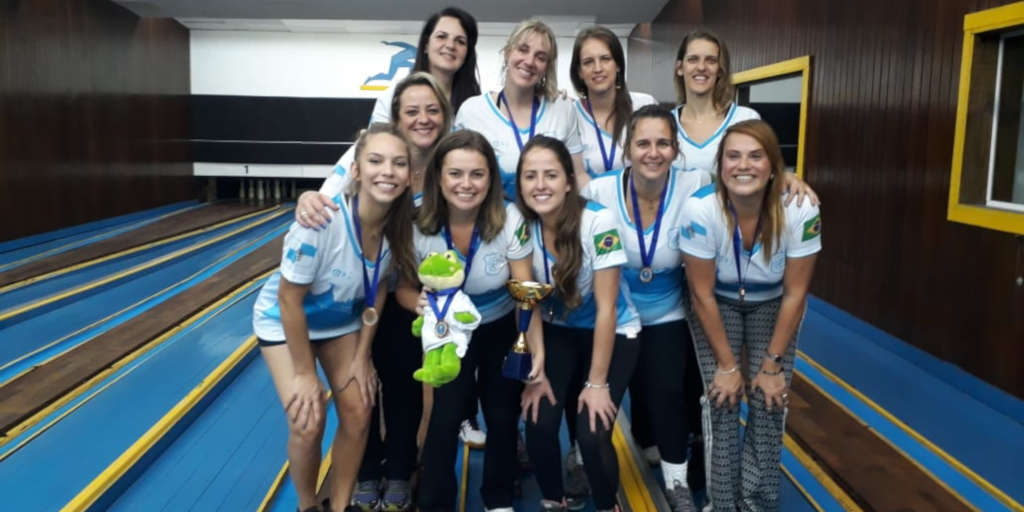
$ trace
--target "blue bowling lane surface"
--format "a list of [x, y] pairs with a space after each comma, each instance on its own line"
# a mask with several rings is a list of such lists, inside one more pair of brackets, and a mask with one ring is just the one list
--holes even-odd
[[251, 311], [258, 287], [252, 286], [250, 290], [215, 314], [195, 323], [151, 350], [132, 365], [127, 366], [97, 385], [97, 392], [61, 418], [47, 419], [48, 428], [15, 451], [6, 453], [0, 467], [0, 493], [4, 498], [4, 508], [8, 510], [57, 510], [64, 506], [133, 444], [243, 343], [251, 334]]
[[227, 264], [258, 248], [286, 231], [290, 220], [284, 216], [154, 268], [100, 287], [70, 299], [35, 309], [0, 322], [0, 338], [6, 341], [0, 345], [0, 382], [4, 382], [25, 369], [110, 329], [168, 299], [186, 288], [196, 284]]
[[187, 201], [84, 224], [0, 243], [0, 272], [46, 257], [76, 249], [138, 228], [174, 214], [201, 207], [196, 201]]

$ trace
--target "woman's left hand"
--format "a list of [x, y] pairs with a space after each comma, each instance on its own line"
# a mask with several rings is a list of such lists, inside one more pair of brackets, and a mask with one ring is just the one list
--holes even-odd
[[802, 206], [804, 199], [810, 200], [811, 204], [816, 206], [820, 204], [820, 200], [814, 190], [803, 180], [793, 172], [783, 172], [785, 179], [784, 187], [788, 194], [783, 205], [788, 206], [796, 197], [797, 206]]
[[785, 376], [782, 372], [777, 375], [770, 375], [763, 372], [759, 371], [751, 383], [751, 391], [759, 389], [763, 392], [767, 411], [772, 411], [773, 405], [783, 410], [788, 404], [788, 391], [785, 380]]
[[365, 357], [356, 356], [350, 366], [350, 379], [354, 380], [361, 397], [364, 406], [371, 407], [375, 404], [375, 400], [378, 381], [375, 369], [369, 356]]
[[610, 389], [606, 387], [585, 387], [581, 392], [578, 398], [578, 413], [583, 411], [584, 407], [588, 409], [589, 423], [591, 432], [596, 432], [596, 422], [595, 418], [599, 418], [606, 430], [611, 430], [617, 414], [617, 409], [612, 400], [610, 394]]

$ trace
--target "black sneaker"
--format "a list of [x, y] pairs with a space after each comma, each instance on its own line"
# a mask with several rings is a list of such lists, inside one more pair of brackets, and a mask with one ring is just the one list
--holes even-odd
[[578, 451], [574, 446], [570, 451], [566, 460], [566, 477], [565, 488], [567, 509], [577, 511], [582, 509], [586, 506], [587, 500], [591, 493], [588, 480], [583, 465], [578, 459]]
[[672, 512], [698, 512], [693, 501], [690, 489], [675, 479], [671, 488], [666, 488], [665, 495]]

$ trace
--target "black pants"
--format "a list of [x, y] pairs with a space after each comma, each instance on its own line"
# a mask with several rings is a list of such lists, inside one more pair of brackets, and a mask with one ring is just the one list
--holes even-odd
[[692, 339], [685, 319], [654, 325], [645, 325], [639, 335], [639, 359], [634, 377], [640, 395], [644, 397], [644, 401], [639, 403], [646, 409], [641, 409], [634, 404], [634, 418], [641, 416], [647, 420], [663, 461], [679, 464], [686, 462], [689, 431], [689, 414], [690, 406], [687, 395], [688, 379], [687, 380], [688, 361], [694, 357]]
[[[542, 400], [537, 423], [526, 422], [527, 448], [535, 467], [535, 474], [544, 499], [557, 501], [564, 497], [559, 432], [565, 405], [570, 397], [578, 397], [589, 372], [593, 343], [593, 331], [588, 329], [567, 328], [544, 323], [545, 355], [545, 372], [551, 384], [557, 403], [552, 405], [546, 400]], [[614, 508], [619, 481], [617, 460], [611, 439], [612, 430], [603, 428], [599, 420], [595, 432], [590, 431], [588, 410], [575, 415], [577, 437], [596, 508], [607, 509]], [[638, 341], [616, 334], [613, 353], [608, 370], [611, 398], [617, 407], [620, 403], [636, 364], [638, 353]]]
[[513, 498], [513, 481], [518, 477], [518, 465], [515, 450], [522, 383], [502, 377], [501, 368], [505, 357], [515, 341], [516, 327], [513, 312], [497, 320], [481, 325], [473, 332], [471, 342], [462, 362], [460, 374], [455, 380], [434, 390], [434, 402], [423, 452], [423, 468], [418, 499], [419, 509], [424, 512], [454, 511], [457, 504], [457, 481], [454, 468], [458, 450], [458, 427], [465, 417], [470, 402], [476, 400], [478, 390], [487, 432], [481, 494], [486, 508], [512, 507]]
[[[412, 378], [412, 373], [422, 365], [422, 342], [411, 334], [411, 325], [416, 315], [402, 308], [395, 299], [394, 294], [389, 294], [374, 338], [372, 358], [380, 380], [381, 398], [373, 410], [368, 440], [358, 477], [358, 481], [386, 479], [409, 480], [415, 468], [417, 455], [416, 436], [422, 412], [422, 384]], [[380, 410], [382, 404], [385, 424], [385, 437], [381, 437]]]

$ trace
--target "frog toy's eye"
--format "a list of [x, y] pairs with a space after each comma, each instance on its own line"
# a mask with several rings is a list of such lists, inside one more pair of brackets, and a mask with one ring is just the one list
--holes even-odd
[[454, 252], [455, 251], [447, 251], [444, 253], [444, 257], [449, 261], [453, 263], [457, 262], [459, 260]]

